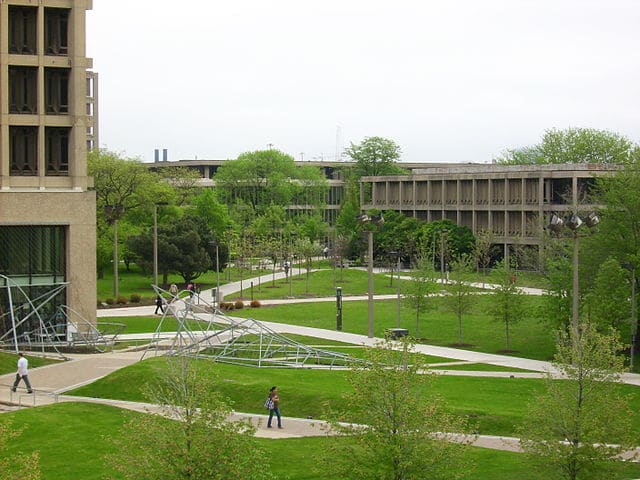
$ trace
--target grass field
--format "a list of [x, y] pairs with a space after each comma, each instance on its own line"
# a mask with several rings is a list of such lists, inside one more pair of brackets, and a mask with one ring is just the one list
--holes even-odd
[[[40, 452], [40, 466], [43, 480], [67, 480], [71, 479], [102, 480], [112, 473], [110, 465], [104, 461], [104, 454], [113, 453], [113, 447], [106, 437], [110, 435], [117, 435], [125, 419], [138, 414], [103, 405], [76, 403], [64, 403], [36, 409], [28, 409], [6, 414], [2, 418], [11, 418], [15, 424], [25, 427], [22, 435], [0, 452], [0, 458], [21, 453]], [[327, 475], [319, 466], [319, 459], [326, 447], [327, 442], [349, 442], [348, 438], [318, 437], [314, 438], [286, 439], [278, 440], [258, 439], [259, 445], [268, 451], [271, 470], [277, 478], [291, 480], [360, 480], [347, 478], [340, 479]], [[539, 473], [526, 463], [523, 456], [515, 453], [473, 448], [469, 452], [476, 466], [464, 480], [538, 480]], [[620, 464], [619, 473], [607, 480], [624, 480], [640, 477], [640, 466], [636, 464]]]
[[[263, 413], [262, 399], [272, 385], [278, 385], [283, 402], [282, 411], [284, 416], [321, 418], [323, 414], [323, 402], [328, 401], [339, 409], [343, 404], [342, 394], [349, 390], [345, 371], [332, 371], [305, 369], [263, 369], [216, 363], [204, 359], [199, 365], [202, 375], [216, 375], [220, 392], [231, 401], [235, 410], [244, 412]], [[477, 425], [480, 433], [494, 435], [513, 435], [515, 425], [521, 423], [528, 402], [542, 387], [542, 380], [532, 379], [436, 376], [432, 390], [423, 392], [426, 402], [432, 392], [446, 399], [453, 411], [470, 416]], [[69, 393], [73, 395], [136, 401], [145, 401], [140, 387], [151, 380], [164, 368], [165, 358], [153, 358], [117, 371], [91, 384], [79, 388]], [[640, 411], [640, 392], [637, 387], [626, 385], [616, 385], [630, 400], [634, 411]], [[634, 418], [634, 429], [640, 433], [640, 414]], [[358, 412], [353, 412], [353, 421], [359, 421]]]

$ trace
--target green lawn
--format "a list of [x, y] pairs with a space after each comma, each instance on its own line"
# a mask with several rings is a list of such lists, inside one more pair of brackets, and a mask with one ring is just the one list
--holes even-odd
[[[284, 416], [323, 418], [323, 402], [328, 401], [339, 407], [343, 406], [342, 393], [349, 390], [345, 371], [331, 371], [307, 369], [262, 369], [223, 364], [202, 360], [199, 366], [203, 375], [217, 375], [219, 387], [224, 396], [228, 397], [237, 411], [263, 413], [262, 399], [272, 385], [278, 385], [282, 400], [282, 411]], [[445, 398], [453, 411], [470, 416], [478, 426], [480, 433], [495, 435], [513, 435], [514, 426], [521, 423], [527, 404], [535, 393], [543, 387], [540, 379], [531, 379], [436, 376], [433, 391]], [[140, 387], [152, 379], [164, 366], [165, 358], [152, 358], [115, 372], [91, 384], [79, 388], [69, 393], [74, 395], [135, 401], [145, 401]], [[611, 388], [619, 388], [629, 397], [633, 411], [640, 411], [640, 399], [638, 387], [626, 385], [616, 385]], [[634, 418], [634, 429], [640, 433], [640, 414]], [[359, 421], [358, 412], [353, 412], [353, 421]], [[426, 399], [429, 393], [424, 391]]]
[[[17, 371], [17, 365], [18, 355], [4, 352], [0, 352], [0, 375]], [[33, 368], [54, 363], [61, 361], [60, 359], [48, 358], [44, 358], [36, 356], [26, 355], [29, 362], [29, 368]]]
[[[336, 306], [331, 302], [317, 303], [291, 304], [233, 311], [229, 315], [272, 322], [285, 323], [325, 329], [335, 329]], [[492, 320], [485, 312], [491, 298], [486, 295], [474, 296], [474, 311], [464, 316], [462, 324], [464, 348], [489, 353], [503, 353], [505, 346], [504, 326]], [[542, 360], [549, 360], [553, 358], [555, 341], [552, 329], [533, 318], [523, 320], [511, 326], [511, 355]], [[420, 327], [421, 337], [426, 338], [421, 343], [444, 346], [458, 346], [458, 319], [451, 313], [443, 309], [443, 298], [433, 298], [439, 308], [425, 314], [421, 320]], [[343, 302], [343, 331], [353, 333], [366, 334], [368, 326], [368, 303], [364, 301]], [[397, 305], [396, 300], [377, 300], [374, 306], [374, 332], [376, 336], [383, 337], [386, 329], [396, 327]], [[401, 304], [401, 316], [400, 327], [408, 329], [411, 335], [416, 335], [415, 311]], [[541, 300], [539, 297], [526, 297], [530, 310], [534, 311]]]
[[[70, 479], [103, 480], [113, 471], [103, 459], [106, 454], [113, 453], [113, 447], [106, 437], [117, 434], [126, 419], [139, 413], [124, 411], [112, 407], [94, 404], [72, 403], [62, 403], [56, 405], [7, 413], [2, 418], [11, 418], [15, 424], [25, 427], [22, 435], [8, 445], [0, 454], [0, 458], [21, 453], [39, 452], [42, 480], [66, 480]], [[319, 458], [328, 442], [349, 442], [348, 438], [332, 438], [315, 437], [310, 438], [271, 440], [258, 438], [259, 445], [269, 451], [270, 468], [277, 478], [292, 480], [340, 480], [328, 475], [319, 467]], [[515, 453], [475, 448], [470, 448], [470, 455], [477, 467], [464, 480], [535, 480], [539, 478], [536, 471], [527, 464], [523, 456]], [[619, 473], [607, 480], [625, 480], [640, 477], [640, 466], [636, 464], [621, 464]]]

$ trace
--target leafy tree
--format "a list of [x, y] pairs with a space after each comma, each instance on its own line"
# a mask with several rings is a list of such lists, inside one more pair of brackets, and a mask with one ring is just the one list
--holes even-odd
[[215, 190], [211, 189], [205, 189], [193, 199], [192, 207], [188, 211], [190, 215], [202, 218], [206, 223], [209, 229], [217, 239], [223, 239], [231, 222], [231, 218], [228, 209], [226, 205], [218, 201]]
[[472, 254], [475, 243], [475, 239], [472, 232], [468, 227], [456, 225], [453, 221], [444, 219], [424, 224], [421, 230], [417, 234], [417, 243], [422, 252], [430, 252], [435, 265], [440, 264], [440, 259], [445, 264], [449, 264], [455, 259], [463, 255]]
[[476, 233], [476, 240], [472, 252], [474, 258], [477, 266], [477, 269], [482, 268], [483, 272], [483, 287], [486, 274], [486, 270], [490, 263], [496, 248], [495, 244], [495, 239], [493, 233], [490, 231], [481, 230]]
[[334, 431], [350, 435], [352, 441], [347, 444], [329, 445], [323, 468], [335, 475], [330, 478], [388, 479], [396, 480], [413, 479], [457, 479], [469, 474], [470, 464], [464, 456], [467, 444], [448, 442], [440, 432], [467, 432], [468, 428], [465, 420], [448, 412], [442, 399], [435, 395], [430, 387], [437, 380], [435, 375], [426, 372], [428, 366], [421, 355], [412, 354], [412, 345], [406, 341], [396, 350], [395, 342], [386, 341], [366, 350], [366, 363], [357, 363], [350, 372], [348, 379], [353, 389], [352, 393], [346, 395], [347, 412], [355, 410], [362, 412], [361, 425], [339, 423], [344, 417], [344, 412], [330, 412], [331, 424]]
[[176, 194], [174, 202], [178, 205], [189, 205], [200, 190], [201, 173], [196, 169], [173, 166], [171, 167], [163, 167], [158, 170], [158, 176], [174, 188]]
[[[538, 465], [540, 474], [547, 473], [547, 478], [560, 478], [569, 480], [613, 478], [608, 473], [612, 466], [619, 461], [618, 455], [635, 446], [636, 439], [632, 424], [632, 413], [625, 398], [615, 386], [623, 369], [623, 358], [617, 355], [621, 345], [615, 333], [599, 334], [592, 325], [583, 324], [580, 331], [560, 332], [554, 366], [557, 374], [548, 371], [545, 381], [545, 389], [533, 399], [524, 423], [519, 430], [521, 445], [532, 461]], [[557, 375], [566, 379], [558, 380]]]
[[395, 211], [385, 211], [384, 214], [385, 223], [378, 228], [375, 234], [375, 239], [374, 246], [376, 255], [383, 255], [393, 251], [401, 253], [405, 258], [413, 257], [416, 253], [418, 245], [416, 244], [417, 234], [424, 222]]
[[[199, 217], [193, 217], [188, 215], [174, 221], [170, 224], [159, 226], [158, 231], [158, 269], [163, 275], [163, 284], [167, 283], [168, 274], [173, 272], [182, 276], [185, 283], [189, 283], [211, 268], [213, 261], [211, 257], [212, 253], [209, 243], [213, 238], [204, 220]], [[137, 262], [147, 267], [153, 264], [153, 232], [150, 230], [138, 235], [130, 237], [127, 242], [129, 248], [135, 253]]]
[[471, 311], [473, 305], [472, 288], [465, 279], [465, 275], [473, 271], [472, 263], [470, 257], [466, 256], [462, 256], [458, 259], [453, 261], [448, 293], [445, 297], [445, 304], [451, 312], [456, 315], [458, 323], [458, 345], [463, 345], [462, 322], [463, 316]]
[[497, 159], [500, 163], [513, 164], [550, 164], [573, 163], [624, 163], [639, 155], [637, 147], [624, 137], [614, 132], [587, 128], [571, 128], [563, 130], [550, 129], [546, 131], [540, 143], [536, 145], [508, 151], [501, 157]]
[[271, 205], [279, 205], [286, 208], [293, 204], [295, 198], [304, 198], [306, 202], [310, 202], [314, 199], [324, 199], [328, 187], [326, 180], [319, 169], [311, 166], [296, 166], [293, 157], [277, 150], [265, 150], [243, 153], [235, 160], [229, 160], [217, 170], [215, 178], [220, 200], [230, 206], [235, 204], [248, 206], [253, 215], [258, 214]]
[[[19, 452], [8, 456], [4, 454], [0, 461], [0, 477], [4, 480], [41, 480], [41, 474], [39, 464], [39, 452], [33, 452], [30, 454]], [[11, 441], [22, 434], [24, 428], [17, 428], [13, 426], [13, 421], [5, 415], [0, 421], [0, 450], [5, 452]]]
[[407, 305], [415, 310], [416, 314], [416, 332], [415, 337], [421, 339], [420, 327], [421, 321], [421, 315], [434, 308], [435, 304], [430, 297], [434, 296], [438, 291], [439, 287], [436, 281], [436, 273], [430, 260], [425, 258], [419, 258], [417, 264], [417, 268], [410, 273], [412, 278], [405, 288], [404, 300]]
[[397, 175], [407, 173], [404, 169], [400, 168], [397, 164], [401, 154], [401, 149], [394, 141], [380, 137], [375, 136], [373, 137], [366, 137], [360, 144], [353, 144], [345, 150], [347, 154], [355, 163], [353, 170], [357, 179], [363, 176]]
[[595, 285], [586, 296], [590, 321], [601, 331], [606, 331], [612, 327], [620, 332], [628, 330], [629, 320], [631, 315], [630, 288], [628, 280], [629, 275], [615, 258], [610, 258], [601, 265], [595, 280]]
[[510, 352], [510, 327], [515, 323], [523, 319], [527, 316], [527, 311], [525, 301], [525, 295], [516, 285], [514, 271], [503, 261], [497, 266], [496, 270], [499, 279], [496, 287], [491, 294], [491, 300], [488, 304], [488, 313], [497, 321], [503, 323], [505, 330], [506, 352]]
[[126, 479], [144, 480], [177, 479], [201, 480], [239, 478], [266, 480], [273, 478], [268, 468], [267, 458], [254, 439], [255, 428], [247, 421], [232, 422], [227, 419], [231, 412], [226, 400], [220, 397], [214, 379], [210, 374], [204, 375], [195, 368], [194, 361], [182, 355], [171, 360], [168, 369], [155, 384], [148, 385], [145, 392], [149, 402], [157, 406], [156, 414], [137, 415], [127, 422], [122, 433], [112, 436], [115, 452], [106, 457], [106, 464]]

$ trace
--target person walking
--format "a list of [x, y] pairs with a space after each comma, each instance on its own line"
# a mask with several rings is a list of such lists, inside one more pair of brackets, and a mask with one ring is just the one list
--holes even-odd
[[177, 296], [178, 292], [179, 292], [178, 287], [175, 283], [172, 283], [169, 289], [169, 292], [171, 295], [172, 296], [171, 301]]
[[20, 380], [23, 380], [27, 388], [27, 393], [33, 393], [32, 387], [28, 378], [28, 360], [24, 356], [22, 352], [19, 353], [19, 358], [17, 362], [17, 372], [15, 381], [12, 388], [12, 392], [16, 392]]
[[276, 386], [273, 386], [270, 390], [269, 394], [269, 398], [272, 402], [272, 408], [269, 409], [269, 417], [267, 427], [272, 429], [272, 419], [275, 414], [277, 417], [278, 428], [282, 429], [281, 415], [279, 408], [279, 401], [280, 401]]
[[163, 303], [164, 305], [164, 300], [162, 296], [161, 295], [157, 295], [156, 298], [156, 308], [154, 314], [158, 314], [158, 311], [159, 309], [162, 315], [164, 312]]

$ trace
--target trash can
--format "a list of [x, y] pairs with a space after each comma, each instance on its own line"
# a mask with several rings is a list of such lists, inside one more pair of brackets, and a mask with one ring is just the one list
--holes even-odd
[[386, 334], [390, 339], [395, 340], [408, 336], [409, 332], [408, 329], [400, 328], [389, 328], [391, 329], [386, 329]]

